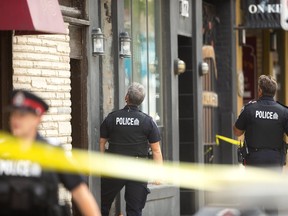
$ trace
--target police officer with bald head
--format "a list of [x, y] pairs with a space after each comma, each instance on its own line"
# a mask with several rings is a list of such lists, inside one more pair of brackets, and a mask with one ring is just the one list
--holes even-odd
[[277, 89], [277, 82], [271, 76], [261, 75], [258, 79], [258, 94], [259, 100], [251, 101], [246, 105], [244, 106], [233, 128], [235, 136], [240, 136], [245, 133], [245, 139], [248, 149], [248, 154], [245, 160], [246, 165], [262, 167], [269, 167], [279, 169], [281, 170], [285, 162], [286, 151], [283, 139], [285, 134], [288, 135], [288, 108], [280, 104], [273, 99]]
[[[162, 155], [160, 145], [160, 134], [156, 124], [150, 116], [140, 111], [139, 108], [145, 97], [145, 93], [143, 85], [137, 83], [133, 83], [129, 88], [125, 97], [126, 105], [123, 109], [110, 113], [105, 119], [101, 125], [100, 132], [100, 151], [132, 157], [131, 160], [137, 160], [137, 158], [148, 158], [148, 150], [151, 146], [154, 161], [157, 163], [162, 164]], [[103, 216], [108, 216], [111, 205], [118, 192], [125, 186], [125, 196], [127, 216], [141, 216], [149, 191], [147, 187], [147, 182], [140, 182], [123, 179], [101, 178], [101, 211]], [[106, 143], [109, 142], [109, 146], [106, 150]], [[155, 182], [157, 185], [159, 182]]]
[[[72, 197], [82, 213], [87, 216], [101, 216], [100, 210], [93, 196], [84, 180], [80, 175], [64, 173], [58, 173], [52, 170], [45, 170], [36, 162], [25, 160], [5, 158], [0, 158], [0, 215], [7, 216], [63, 216], [70, 215], [70, 210], [66, 209], [59, 205], [58, 194], [58, 184], [62, 183], [67, 189], [71, 191]], [[28, 146], [33, 145], [34, 141], [42, 142], [44, 145], [48, 145], [47, 140], [38, 133], [38, 127], [40, 124], [43, 116], [49, 108], [47, 103], [41, 98], [32, 92], [24, 90], [14, 90], [12, 96], [11, 105], [7, 108], [10, 112], [10, 128], [12, 135], [24, 141], [23, 145]]]

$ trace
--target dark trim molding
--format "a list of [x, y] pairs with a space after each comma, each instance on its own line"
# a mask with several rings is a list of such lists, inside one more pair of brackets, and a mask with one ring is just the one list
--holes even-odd
[[13, 32], [11, 31], [0, 31], [0, 103], [1, 107], [0, 118], [0, 129], [8, 130], [9, 126], [8, 125], [8, 117], [7, 113], [4, 112], [3, 107], [5, 107], [9, 104], [12, 88], [12, 78], [13, 74], [12, 59], [12, 38]]

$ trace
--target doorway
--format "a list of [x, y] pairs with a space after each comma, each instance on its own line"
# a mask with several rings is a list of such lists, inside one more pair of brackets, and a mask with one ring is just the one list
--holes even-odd
[[9, 126], [9, 117], [7, 111], [6, 113], [4, 108], [9, 104], [12, 90], [12, 76], [13, 72], [12, 61], [12, 31], [0, 31], [0, 129], [3, 130], [8, 130]]
[[73, 148], [88, 149], [87, 128], [87, 106], [86, 81], [82, 74], [83, 72], [81, 68], [81, 60], [75, 59], [70, 59], [71, 81], [71, 94], [72, 108], [71, 112], [72, 120], [71, 118], [72, 132], [72, 144]]
[[[193, 86], [192, 55], [192, 37], [180, 36], [179, 34], [178, 39], [178, 57], [186, 63], [186, 70], [184, 74], [179, 75], [178, 85], [178, 89], [179, 95], [178, 94], [179, 104], [179, 154], [179, 158], [181, 162], [194, 162], [195, 160], [194, 150], [195, 144], [194, 134], [193, 101], [194, 94], [193, 90]], [[196, 210], [195, 205], [195, 190], [190, 189], [186, 189], [180, 188], [180, 205], [181, 215], [190, 215], [194, 214]]]
[[257, 48], [257, 40], [256, 36], [250, 36], [246, 38], [246, 44], [242, 47], [243, 52], [242, 59], [243, 66], [244, 84], [244, 93], [243, 100], [244, 104], [246, 104], [250, 101], [255, 99], [257, 90], [256, 89], [257, 63], [257, 52], [256, 54]]
[[[87, 119], [87, 70], [84, 52], [86, 42], [85, 38], [85, 27], [71, 24], [69, 25], [70, 47], [70, 61], [71, 83], [71, 110], [72, 142], [72, 147], [82, 149], [88, 149]], [[78, 208], [72, 200], [73, 216], [80, 216], [81, 214]]]
[[85, 62], [85, 58], [83, 50], [85, 49], [85, 28], [82, 26], [71, 25], [69, 26], [70, 46], [70, 60], [71, 82], [71, 108], [72, 108], [71, 112], [72, 120], [71, 118], [72, 132], [72, 144], [73, 148], [88, 149], [87, 121], [87, 70]]

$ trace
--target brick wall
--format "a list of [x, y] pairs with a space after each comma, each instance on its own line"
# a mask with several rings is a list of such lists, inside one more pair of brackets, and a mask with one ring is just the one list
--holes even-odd
[[[55, 35], [13, 36], [13, 68], [14, 72], [13, 77], [13, 87], [30, 90], [43, 98], [50, 106], [49, 111], [43, 117], [42, 123], [39, 128], [42, 135], [48, 138], [52, 138], [54, 141], [59, 142], [67, 149], [71, 149], [71, 143], [72, 139], [71, 132], [71, 107], [70, 92], [71, 88], [70, 81], [70, 49], [69, 44], [70, 38], [67, 24], [67, 35]], [[59, 194], [60, 203], [66, 202], [70, 203], [71, 199], [71, 195], [60, 183]]]
[[[68, 148], [71, 148], [71, 125], [70, 121], [71, 117], [71, 107], [70, 92], [71, 88], [70, 81], [70, 59], [69, 55], [70, 51], [69, 42], [69, 35], [45, 35], [13, 36], [13, 67], [14, 71], [13, 78], [13, 84], [14, 88], [28, 89], [43, 97], [50, 107], [49, 111], [43, 118], [42, 124], [40, 126], [40, 133], [46, 137], [52, 137], [58, 140]], [[68, 25], [67, 27], [67, 34], [68, 32]]]

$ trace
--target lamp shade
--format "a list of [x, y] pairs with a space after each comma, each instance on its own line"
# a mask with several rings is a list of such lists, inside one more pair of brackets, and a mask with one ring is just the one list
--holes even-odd
[[119, 54], [121, 58], [130, 58], [131, 56], [131, 38], [129, 36], [128, 32], [122, 32], [119, 37], [120, 43], [120, 52]]
[[101, 30], [100, 28], [96, 28], [98, 29], [93, 29], [92, 32], [92, 52], [93, 56], [102, 55], [104, 55], [104, 35]]

